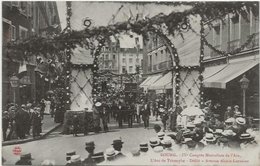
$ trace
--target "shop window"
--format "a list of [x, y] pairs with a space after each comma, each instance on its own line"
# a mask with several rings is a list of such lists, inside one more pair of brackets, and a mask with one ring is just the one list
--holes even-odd
[[14, 42], [16, 39], [16, 28], [13, 24], [11, 27], [11, 38]]
[[28, 36], [28, 29], [21, 26], [19, 26], [19, 39], [22, 40], [26, 39]]
[[132, 73], [133, 71], [133, 66], [129, 66], [129, 72]]

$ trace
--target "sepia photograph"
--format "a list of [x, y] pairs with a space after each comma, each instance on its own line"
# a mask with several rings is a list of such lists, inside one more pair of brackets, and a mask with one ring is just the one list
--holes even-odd
[[2, 21], [1, 87], [2, 103], [1, 165], [11, 166], [16, 165], [57, 166], [129, 165], [224, 166], [260, 166], [260, 154], [259, 79], [259, 1], [253, 1], [1, 1]]

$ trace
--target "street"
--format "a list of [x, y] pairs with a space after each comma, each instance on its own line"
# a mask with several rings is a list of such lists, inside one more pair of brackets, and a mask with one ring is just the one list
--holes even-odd
[[101, 133], [97, 134], [91, 133], [87, 136], [81, 134], [77, 137], [73, 137], [72, 135], [63, 135], [59, 134], [62, 128], [60, 128], [53, 132], [47, 137], [45, 139], [26, 143], [17, 145], [5, 146], [3, 147], [2, 156], [7, 160], [5, 164], [8, 165], [14, 165], [19, 159], [19, 155], [13, 155], [13, 149], [19, 145], [23, 152], [30, 152], [33, 158], [32, 163], [34, 165], [39, 165], [42, 161], [46, 159], [55, 160], [55, 165], [60, 165], [65, 164], [66, 152], [70, 150], [76, 150], [77, 154], [81, 155], [81, 157], [86, 158], [88, 153], [85, 150], [85, 142], [92, 140], [95, 142], [96, 147], [94, 152], [100, 152], [110, 147], [111, 143], [112, 143], [114, 138], [121, 137], [124, 142], [122, 152], [128, 152], [135, 147], [139, 147], [139, 143], [143, 141], [147, 141], [148, 142], [150, 138], [156, 135], [153, 129], [153, 124], [161, 122], [153, 120], [152, 119], [151, 124], [149, 129], [144, 129], [142, 124], [139, 126], [136, 122], [132, 128], [127, 128], [127, 124], [124, 124], [124, 128], [120, 129], [113, 123], [110, 127], [110, 131], [106, 133]]

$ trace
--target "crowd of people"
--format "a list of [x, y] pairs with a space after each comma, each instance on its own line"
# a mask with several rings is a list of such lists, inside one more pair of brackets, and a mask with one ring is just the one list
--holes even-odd
[[[94, 141], [85, 142], [85, 149], [88, 154], [86, 158], [82, 158], [75, 150], [69, 150], [66, 154], [65, 162], [66, 159], [66, 166], [79, 166], [102, 165], [138, 164], [138, 162], [149, 164], [151, 161], [151, 156], [158, 155], [165, 153], [182, 151], [210, 150], [214, 149], [214, 151], [220, 150], [223, 151], [250, 149], [259, 146], [253, 132], [247, 129], [246, 121], [243, 117], [239, 116], [233, 121], [227, 120], [221, 125], [215, 126], [204, 120], [200, 119], [196, 119], [185, 127], [180, 128], [175, 132], [164, 131], [160, 125], [156, 124], [153, 126], [154, 130], [154, 136], [148, 140], [139, 143], [139, 147], [134, 147], [128, 152], [125, 151], [123, 147], [124, 143], [121, 137], [114, 139], [110, 147], [100, 152], [95, 152], [95, 145]], [[30, 153], [22, 154], [20, 160], [16, 162], [16, 165], [31, 165], [32, 157]], [[55, 165], [55, 161], [49, 160], [44, 160], [41, 165]]]
[[30, 103], [26, 104], [22, 104], [20, 107], [17, 105], [11, 105], [3, 112], [2, 121], [3, 126], [2, 127], [3, 135], [3, 139], [4, 141], [8, 140], [17, 139], [24, 139], [31, 135], [34, 137], [40, 136], [42, 123], [43, 118], [43, 114], [42, 109], [40, 105], [36, 105], [34, 106]]

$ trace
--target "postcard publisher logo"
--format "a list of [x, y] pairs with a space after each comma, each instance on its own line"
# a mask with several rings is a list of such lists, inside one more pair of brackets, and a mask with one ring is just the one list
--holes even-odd
[[15, 146], [13, 150], [13, 154], [16, 155], [20, 155], [22, 150], [20, 146]]

